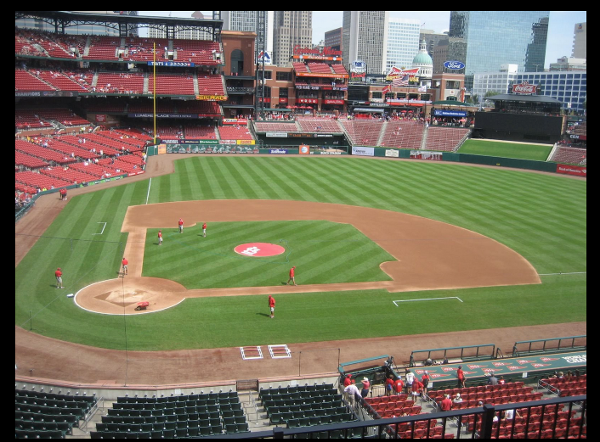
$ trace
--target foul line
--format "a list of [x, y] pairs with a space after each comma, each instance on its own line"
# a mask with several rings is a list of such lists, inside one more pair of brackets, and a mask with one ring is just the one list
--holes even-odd
[[147, 193], [146, 202], [145, 204], [147, 205], [148, 204], [149, 196], [150, 191], [151, 183], [152, 178], [149, 178], [148, 189]]
[[421, 298], [417, 299], [397, 300], [392, 301], [397, 308], [398, 306], [397, 302], [398, 303], [403, 302], [422, 301], [438, 300], [451, 299], [456, 299], [460, 301], [461, 302], [463, 302], [460, 298], [456, 297], [445, 297], [443, 298]]
[[539, 274], [539, 276], [545, 276], [562, 275], [570, 275], [581, 274], [585, 274], [588, 272], [559, 272], [557, 273], [551, 273], [543, 274]]

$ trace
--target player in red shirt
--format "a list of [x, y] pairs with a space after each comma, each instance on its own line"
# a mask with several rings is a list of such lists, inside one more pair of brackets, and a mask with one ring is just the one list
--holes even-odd
[[163, 240], [162, 236], [162, 232], [160, 229], [158, 232], [158, 243], [159, 247], [161, 245]]
[[56, 287], [61, 289], [63, 288], [62, 281], [62, 273], [61, 268], [57, 268], [57, 269], [55, 272], [55, 277], [57, 282], [57, 286]]
[[270, 318], [274, 318], [275, 300], [272, 296], [273, 295], [269, 295], [268, 301], [270, 312]]
[[203, 237], [206, 237], [206, 232], [207, 226], [206, 222], [204, 222], [202, 227], [203, 231]]
[[396, 381], [394, 383], [394, 389], [397, 395], [401, 395], [403, 391], [404, 385], [403, 381], [402, 381], [401, 377], [398, 377]]
[[289, 274], [289, 278], [286, 284], [290, 285], [289, 284], [291, 280], [293, 282], [296, 287], [297, 285], [295, 281], [295, 270], [296, 266], [294, 266], [290, 269]]
[[183, 228], [184, 222], [182, 218], [180, 218], [178, 222], [179, 228], [179, 232], [181, 233], [183, 232]]
[[128, 274], [128, 261], [124, 256], [122, 260], [123, 274], [126, 275]]
[[390, 396], [391, 395], [393, 390], [394, 384], [393, 376], [391, 375], [389, 375], [385, 382], [385, 394], [386, 396]]
[[452, 402], [449, 394], [446, 394], [444, 398], [441, 402], [440, 405], [441, 411], [450, 411], [452, 408]]

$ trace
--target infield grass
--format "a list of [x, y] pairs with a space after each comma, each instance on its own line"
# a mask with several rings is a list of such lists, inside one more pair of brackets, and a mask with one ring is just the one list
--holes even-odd
[[[306, 157], [200, 156], [176, 161], [174, 174], [132, 183], [70, 198], [65, 208], [15, 270], [15, 324], [34, 332], [59, 339], [110, 349], [145, 350], [187, 349], [302, 342], [373, 337], [570, 322], [586, 321], [586, 181], [563, 176], [456, 164], [353, 158]], [[120, 231], [127, 206], [144, 204], [149, 203], [210, 199], [265, 199], [309, 201], [355, 205], [407, 213], [453, 224], [493, 238], [520, 253], [541, 275], [542, 284], [504, 287], [399, 293], [365, 291], [277, 295], [276, 319], [269, 320], [266, 296], [250, 296], [191, 299], [164, 312], [132, 316], [113, 316], [84, 312], [65, 296], [95, 281], [116, 278], [127, 235]], [[386, 279], [378, 267], [387, 254], [350, 227], [324, 221], [309, 223], [257, 223], [256, 236], [272, 242], [287, 239], [295, 258], [308, 266], [313, 259], [346, 271], [333, 276], [316, 267], [296, 276], [318, 282], [345, 282]], [[225, 254], [230, 252], [225, 237], [237, 229], [234, 223], [212, 223], [209, 233], [222, 228], [222, 243], [191, 258], [184, 253], [173, 253], [166, 262], [149, 251], [144, 266], [144, 276], [177, 277], [185, 286], [208, 284], [215, 287], [262, 285], [286, 281], [288, 266], [286, 254], [269, 264], [241, 260]], [[334, 241], [307, 255], [309, 241], [316, 239], [335, 239], [345, 235], [356, 235], [350, 245], [360, 244], [361, 252], [353, 254], [346, 241]], [[53, 272], [59, 266], [63, 269], [65, 290], [56, 290]], [[458, 297], [462, 300], [429, 300], [393, 304], [393, 300], [442, 298]], [[180, 247], [196, 247], [197, 236]], [[305, 231], [319, 232], [317, 238], [308, 238]], [[346, 251], [341, 257], [330, 253], [334, 249]]]

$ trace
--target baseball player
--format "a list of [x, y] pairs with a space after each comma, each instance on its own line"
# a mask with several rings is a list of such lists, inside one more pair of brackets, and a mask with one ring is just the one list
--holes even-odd
[[163, 240], [162, 236], [162, 232], [160, 229], [158, 232], [158, 243], [159, 247], [161, 245]]
[[128, 261], [124, 256], [122, 260], [123, 274], [126, 275], [128, 274]]
[[55, 272], [55, 276], [57, 283], [56, 287], [61, 289], [63, 288], [62, 281], [62, 273], [61, 268], [57, 268], [57, 269]]
[[184, 222], [182, 218], [180, 218], [178, 222], [179, 228], [179, 232], [181, 233], [183, 232], [183, 228]]

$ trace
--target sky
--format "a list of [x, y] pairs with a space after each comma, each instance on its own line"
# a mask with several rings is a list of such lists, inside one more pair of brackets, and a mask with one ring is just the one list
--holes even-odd
[[[549, 68], [550, 63], [555, 63], [558, 58], [565, 56], [570, 57], [571, 55], [574, 33], [574, 24], [587, 21], [587, 11], [550, 11], [548, 39], [545, 61], [545, 68]], [[428, 29], [440, 33], [448, 30], [450, 17], [450, 11], [390, 11], [390, 17], [395, 18], [417, 19], [422, 21], [424, 29]], [[317, 44], [324, 39], [325, 32], [341, 27], [343, 11], [313, 11], [313, 44]], [[168, 17], [191, 18], [192, 11], [138, 11], [139, 15], [162, 16]], [[212, 11], [200, 11], [208, 18], [212, 18]]]

